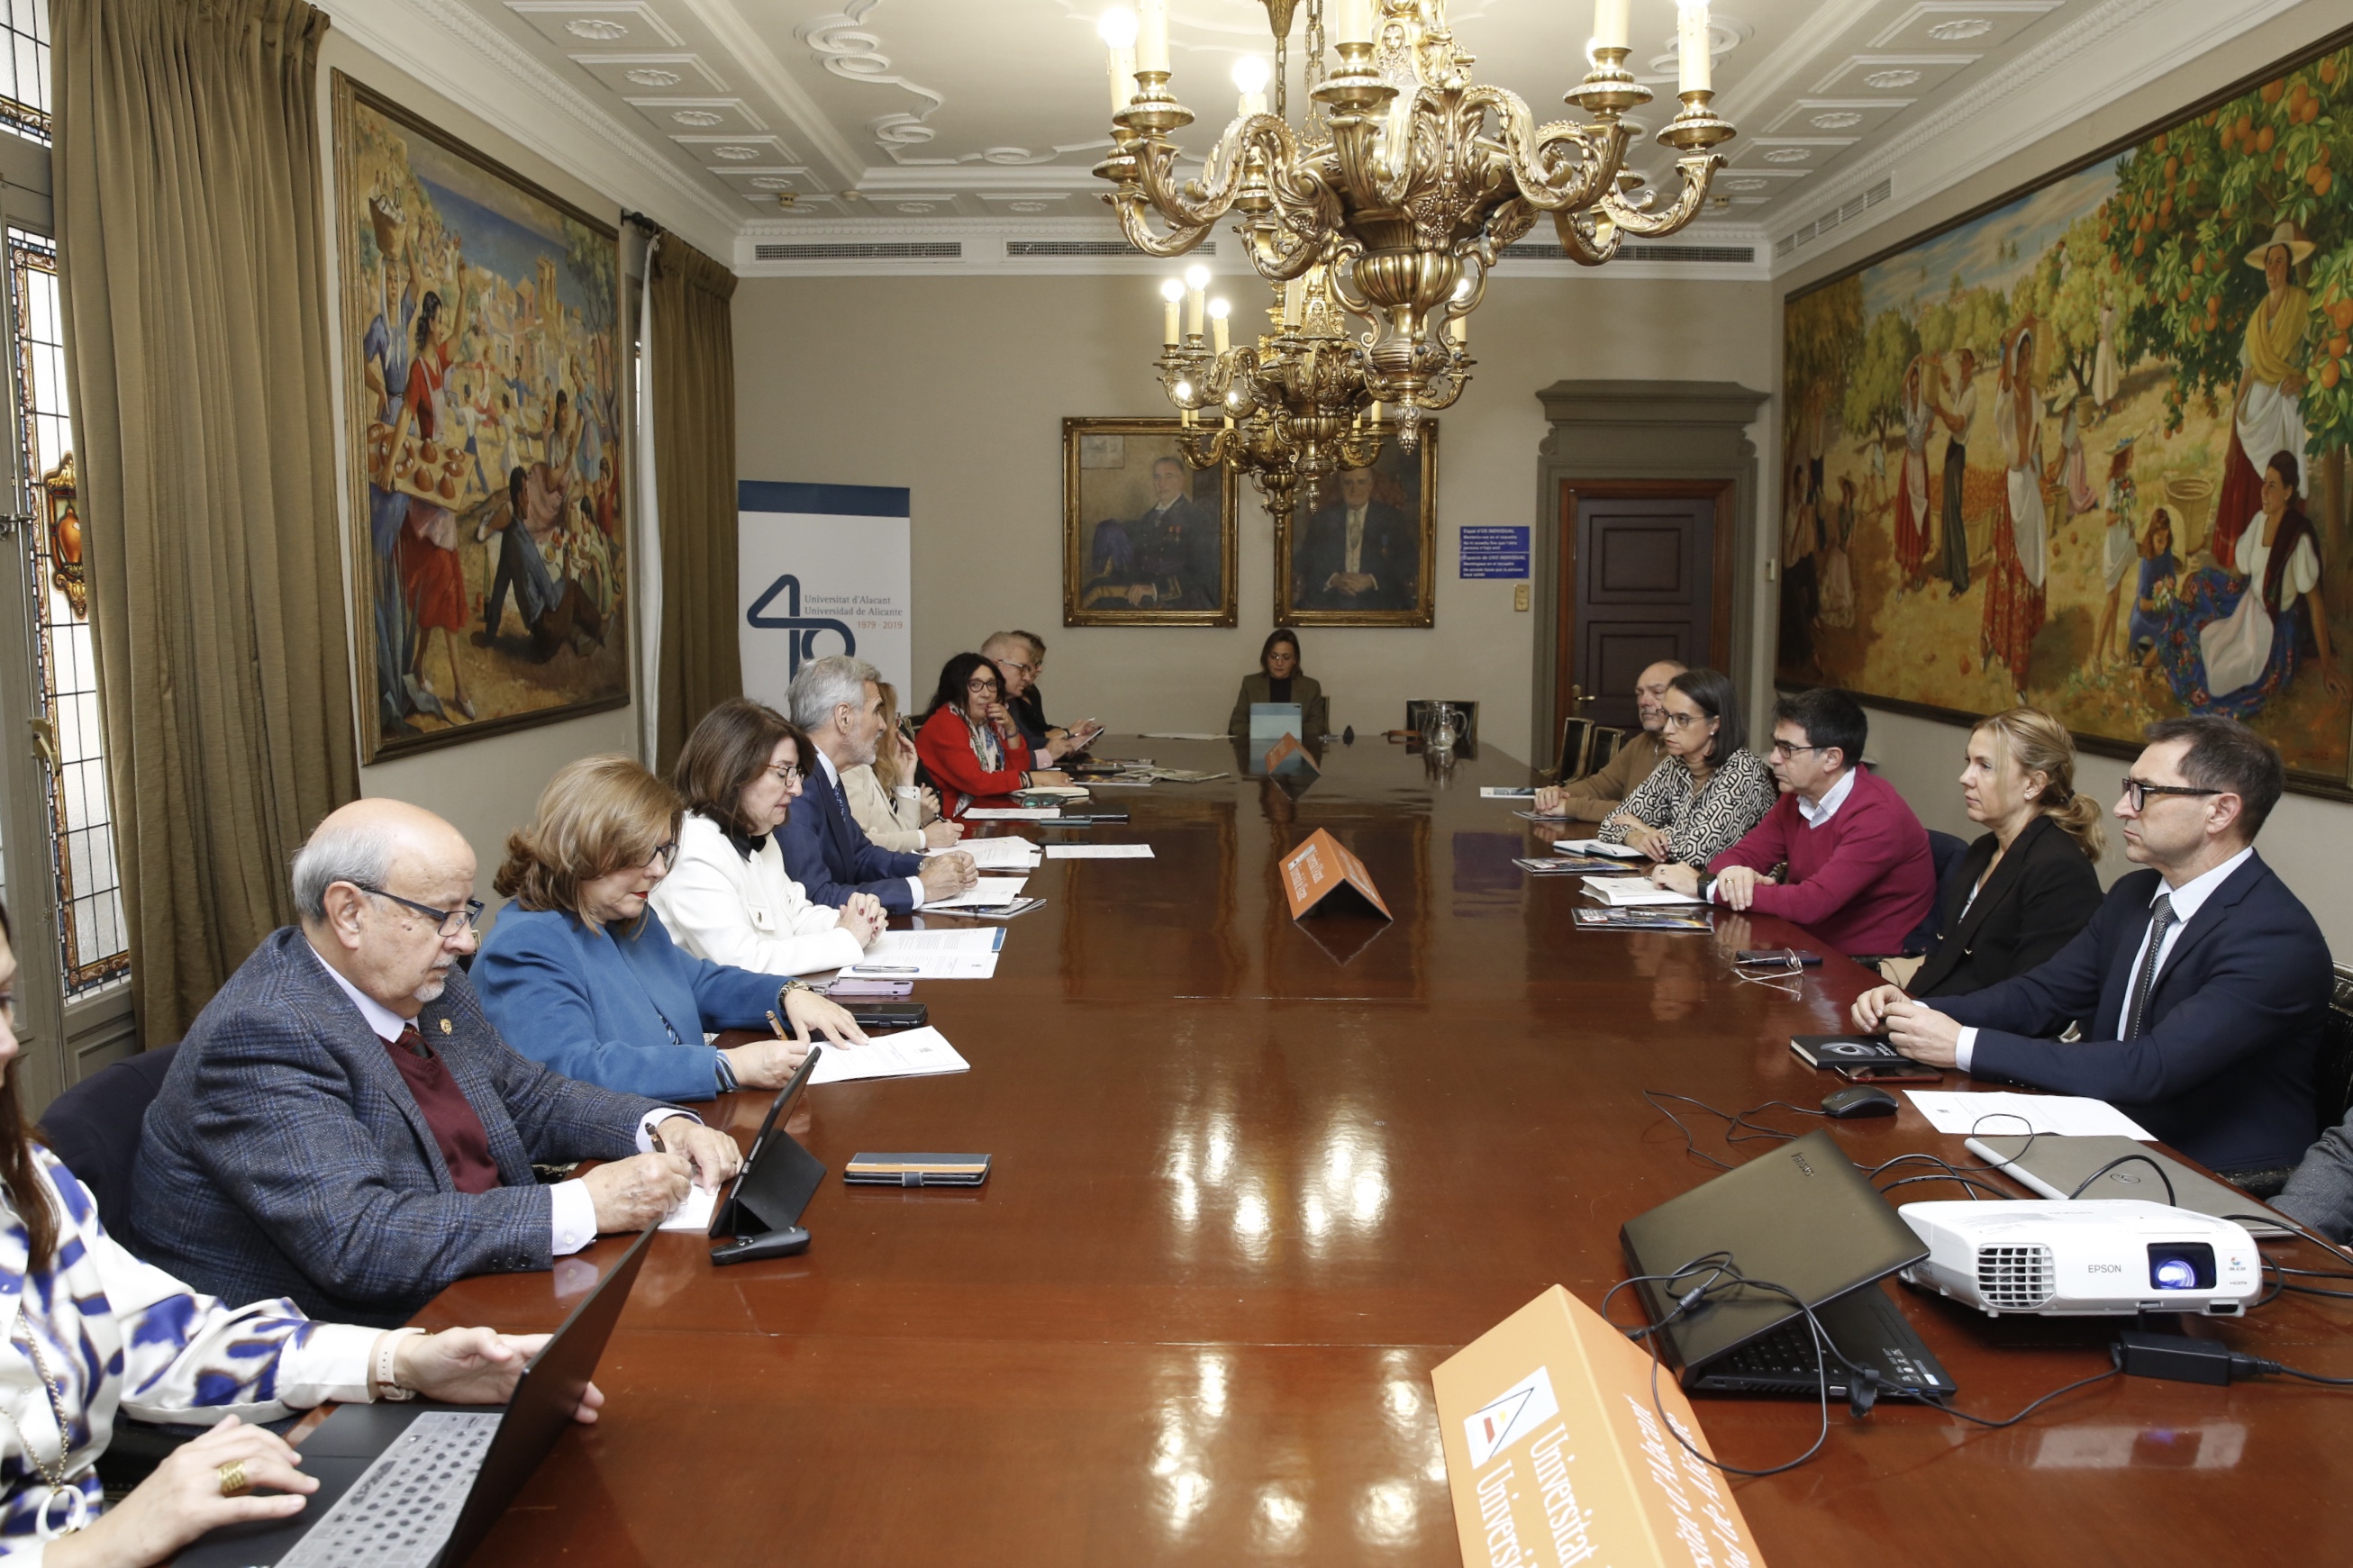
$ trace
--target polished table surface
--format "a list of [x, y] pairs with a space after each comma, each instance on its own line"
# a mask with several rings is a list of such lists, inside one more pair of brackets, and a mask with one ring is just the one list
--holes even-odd
[[[918, 983], [934, 1022], [973, 1066], [967, 1075], [812, 1088], [791, 1128], [834, 1171], [803, 1217], [815, 1240], [805, 1257], [713, 1270], [701, 1237], [659, 1236], [597, 1375], [611, 1402], [597, 1426], [568, 1434], [477, 1558], [478, 1563], [896, 1565], [1460, 1562], [1429, 1376], [1431, 1367], [1556, 1281], [1595, 1306], [1623, 1274], [1620, 1223], [1713, 1175], [1641, 1091], [1672, 1090], [1733, 1112], [1778, 1100], [1810, 1108], [1828, 1086], [1790, 1055], [1790, 1035], [1835, 1031], [1864, 973], [1838, 958], [1805, 976], [1801, 996], [1734, 978], [1733, 950], [1805, 942], [1795, 927], [1720, 913], [1715, 935], [1579, 930], [1576, 879], [1529, 879], [1509, 862], [1562, 830], [1527, 824], [1478, 786], [1527, 782], [1526, 766], [1491, 749], [1445, 764], [1378, 740], [1328, 750], [1322, 778], [1296, 797], [1243, 771], [1228, 745], [1114, 737], [1099, 752], [1236, 773], [1232, 779], [1096, 792], [1133, 826], [1023, 834], [1048, 841], [1151, 843], [1155, 859], [1046, 861], [1029, 881], [1046, 907], [1012, 921], [994, 981]], [[1767, 1562], [1778, 1564], [2216, 1563], [2344, 1560], [2353, 1523], [2343, 1457], [2353, 1417], [2347, 1393], [2274, 1381], [2219, 1388], [2116, 1379], [2066, 1396], [2015, 1427], [1983, 1431], [1930, 1409], [1884, 1405], [1861, 1424], [1834, 1405], [1829, 1440], [1811, 1464], [1736, 1489]], [[1895, 1286], [1907, 1315], [1958, 1382], [1960, 1407], [1993, 1416], [2105, 1365], [2114, 1321], [1990, 1320]], [[610, 1239], [554, 1271], [462, 1281], [417, 1321], [549, 1328], [623, 1247]], [[2352, 1302], [2289, 1296], [2211, 1333], [2312, 1371], [2353, 1376]], [[1276, 860], [1318, 826], [1362, 857], [1397, 918], [1287, 916]], [[1820, 1420], [1814, 1400], [1701, 1399], [1698, 1414], [1720, 1458], [1757, 1468], [1800, 1453]], [[997, 1163], [982, 1191], [845, 1189], [838, 1171], [856, 1152], [987, 1150]], [[1861, 1164], [1920, 1149], [1967, 1159], [1907, 1106], [1896, 1117], [1827, 1125]], [[1688, 1112], [1702, 1149], [1736, 1163], [1769, 1144], [1725, 1144], [1720, 1121]], [[749, 1139], [767, 1095], [703, 1109]], [[1756, 1120], [1799, 1132], [1825, 1121], [1771, 1108]], [[1965, 1196], [1957, 1186], [1917, 1185], [1896, 1198]]]

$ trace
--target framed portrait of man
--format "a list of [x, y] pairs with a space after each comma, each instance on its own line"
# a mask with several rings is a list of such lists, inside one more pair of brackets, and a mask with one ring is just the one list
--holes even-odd
[[1236, 626], [1237, 480], [1230, 468], [1195, 470], [1180, 454], [1178, 419], [1064, 418], [1065, 626]]
[[1278, 527], [1276, 544], [1277, 625], [1430, 627], [1434, 622], [1438, 422], [1423, 423], [1416, 451], [1407, 451], [1391, 437], [1370, 468], [1345, 471], [1326, 479], [1311, 502], [1303, 492], [1287, 528]]

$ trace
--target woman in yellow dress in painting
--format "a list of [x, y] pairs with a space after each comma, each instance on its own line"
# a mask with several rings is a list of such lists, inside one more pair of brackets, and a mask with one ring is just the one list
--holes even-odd
[[2306, 460], [2306, 433], [2301, 412], [2313, 306], [2308, 292], [2295, 281], [2295, 270], [2316, 249], [2294, 222], [2281, 222], [2269, 238], [2246, 255], [2246, 264], [2264, 273], [2267, 294], [2250, 315], [2242, 344], [2242, 376], [2233, 402], [2232, 432], [2210, 549], [2214, 562], [2226, 568], [2234, 561], [2238, 539], [2263, 509], [2263, 470], [2276, 452], [2288, 452], [2301, 467]]

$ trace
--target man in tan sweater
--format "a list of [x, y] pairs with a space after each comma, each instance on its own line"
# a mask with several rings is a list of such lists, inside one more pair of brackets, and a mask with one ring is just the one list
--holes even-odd
[[1617, 810], [1632, 789], [1649, 776], [1667, 753], [1658, 737], [1666, 721], [1662, 700], [1671, 680], [1688, 668], [1679, 661], [1664, 660], [1647, 667], [1639, 676], [1635, 697], [1641, 729], [1628, 736], [1606, 767], [1566, 784], [1539, 789], [1534, 807], [1539, 814], [1599, 822]]

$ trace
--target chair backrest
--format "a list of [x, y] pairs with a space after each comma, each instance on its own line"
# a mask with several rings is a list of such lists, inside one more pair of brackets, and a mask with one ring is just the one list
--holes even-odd
[[1584, 777], [1591, 769], [1588, 757], [1597, 726], [1591, 719], [1573, 715], [1564, 719], [1556, 758], [1556, 781], [1565, 784]]
[[2316, 1076], [2317, 1125], [2322, 1131], [2340, 1122], [2353, 1107], [2353, 967], [2339, 963], [2334, 967], [2332, 999], [2326, 1021]]
[[1628, 738], [1628, 731], [1620, 729], [1596, 725], [1589, 740], [1586, 760], [1586, 772], [1591, 773], [1607, 766]]
[[1424, 710], [1437, 701], [1447, 701], [1462, 715], [1463, 731], [1460, 741], [1467, 747], [1475, 747], [1478, 734], [1478, 702], [1473, 700], [1428, 699], [1424, 700], [1409, 700], [1407, 704], [1405, 728], [1416, 735], [1420, 734]]
[[1941, 931], [1940, 914], [1947, 880], [1957, 873], [1968, 849], [1968, 841], [1951, 834], [1929, 828], [1927, 835], [1935, 874], [1936, 895], [1926, 914], [1906, 939], [1905, 952], [1924, 953], [1934, 944]]
[[41, 1139], [92, 1194], [108, 1230], [135, 1252], [136, 1207], [133, 1179], [145, 1111], [156, 1097], [179, 1047], [174, 1044], [113, 1063], [66, 1090], [53, 1100], [41, 1119]]

